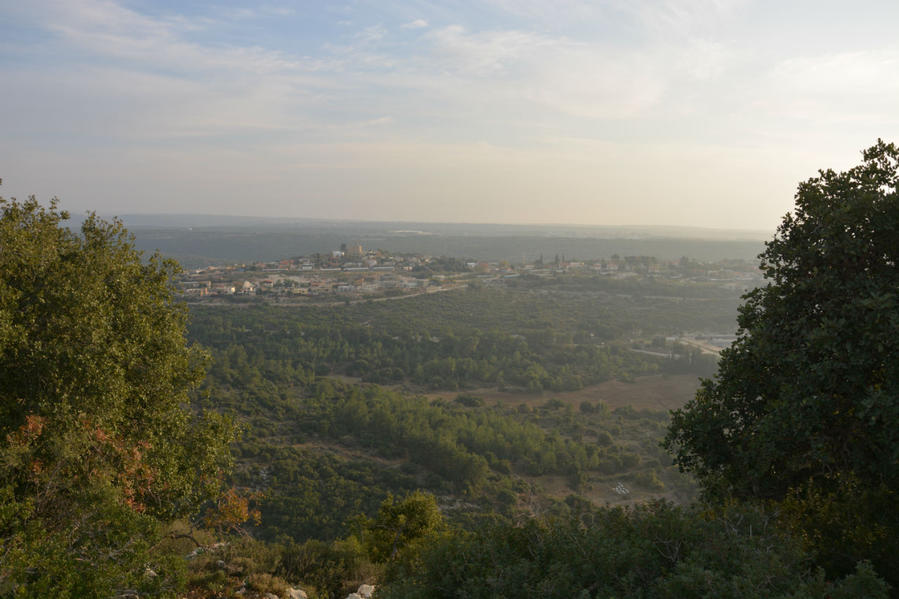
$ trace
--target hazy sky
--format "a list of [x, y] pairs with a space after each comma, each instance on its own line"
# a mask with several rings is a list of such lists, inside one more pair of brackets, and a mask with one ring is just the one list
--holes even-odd
[[230, 2], [204, 1], [0, 0], [0, 193], [5, 196], [59, 196], [72, 211], [93, 209], [105, 214], [165, 212], [420, 221], [691, 225], [772, 230], [791, 206], [796, 183], [823, 168], [848, 169], [878, 137], [899, 142], [899, 1], [569, 0]]

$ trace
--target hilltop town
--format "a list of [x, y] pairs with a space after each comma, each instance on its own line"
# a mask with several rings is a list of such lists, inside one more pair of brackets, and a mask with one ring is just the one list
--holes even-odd
[[727, 260], [709, 263], [682, 258], [678, 261], [665, 261], [645, 256], [619, 256], [590, 260], [569, 260], [562, 256], [513, 264], [507, 261], [485, 261], [414, 254], [396, 254], [380, 249], [364, 249], [360, 243], [351, 243], [333, 251], [264, 262], [210, 266], [185, 273], [177, 283], [187, 300], [210, 302], [253, 298], [281, 303], [361, 300], [394, 298], [449, 290], [472, 284], [501, 285], [522, 277], [550, 278], [566, 274], [599, 276], [614, 279], [629, 279], [711, 284], [718, 287], [739, 291], [754, 286], [761, 278], [757, 265], [744, 260]]

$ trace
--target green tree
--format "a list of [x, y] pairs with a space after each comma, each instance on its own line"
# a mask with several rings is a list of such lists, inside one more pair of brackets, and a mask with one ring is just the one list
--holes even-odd
[[899, 550], [899, 313], [899, 203], [898, 147], [882, 142], [863, 152], [863, 163], [845, 172], [823, 171], [797, 187], [795, 213], [787, 215], [760, 257], [767, 284], [748, 293], [739, 314], [738, 340], [722, 353], [716, 378], [704, 381], [693, 401], [674, 413], [666, 444], [682, 469], [696, 473], [709, 497], [756, 498], [781, 502], [788, 520], [818, 551], [823, 564], [831, 569], [852, 568], [857, 560], [872, 557], [894, 585], [899, 581], [889, 564]]
[[763, 511], [742, 506], [713, 513], [699, 507], [682, 508], [663, 503], [647, 503], [627, 509], [579, 507], [581, 512], [545, 520], [529, 519], [519, 523], [487, 522], [477, 530], [446, 535], [424, 546], [415, 567], [387, 580], [378, 592], [378, 598], [435, 599], [447, 598], [508, 599], [529, 596], [556, 598], [600, 598], [641, 599], [649, 597], [667, 599], [733, 598], [748, 599], [887, 598], [886, 584], [864, 563], [843, 579], [827, 580], [821, 571], [809, 567], [808, 557], [793, 539], [769, 523], [770, 516]]
[[[139, 588], [146, 593], [171, 591], [177, 584], [177, 567], [153, 552], [162, 523], [193, 513], [217, 492], [221, 475], [230, 465], [228, 447], [233, 431], [230, 422], [213, 414], [201, 415], [190, 407], [190, 390], [203, 378], [206, 354], [185, 342], [186, 309], [175, 301], [173, 278], [179, 266], [155, 255], [145, 263], [120, 222], [106, 222], [91, 214], [76, 233], [63, 224], [69, 214], [58, 209], [55, 200], [45, 209], [33, 197], [24, 202], [0, 199], [0, 495], [0, 596], [109, 596], [120, 588]], [[156, 576], [144, 576], [148, 563]]]
[[396, 559], [404, 550], [415, 542], [440, 530], [443, 525], [443, 519], [433, 495], [420, 491], [415, 491], [401, 500], [389, 495], [380, 506], [377, 516], [366, 524], [365, 542], [372, 560], [376, 562], [388, 562]]

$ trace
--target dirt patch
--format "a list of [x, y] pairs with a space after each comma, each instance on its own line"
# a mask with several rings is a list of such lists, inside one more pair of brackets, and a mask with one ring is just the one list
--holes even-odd
[[329, 453], [350, 460], [373, 462], [380, 464], [386, 467], [398, 467], [404, 464], [406, 460], [396, 459], [386, 459], [360, 449], [356, 449], [334, 442], [328, 442], [320, 440], [292, 444], [293, 449], [306, 450], [318, 453]]
[[673, 474], [663, 473], [661, 478], [666, 479], [666, 488], [662, 490], [650, 491], [633, 481], [633, 473], [605, 476], [591, 473], [582, 487], [576, 491], [570, 488], [567, 476], [523, 476], [519, 478], [527, 483], [531, 490], [520, 495], [521, 507], [533, 513], [540, 513], [541, 497], [550, 497], [557, 500], [563, 500], [571, 494], [575, 494], [588, 500], [595, 505], [633, 505], [663, 499], [678, 504], [685, 504], [695, 499], [695, 491], [691, 489], [681, 489], [672, 484]]
[[666, 411], [682, 407], [686, 402], [693, 398], [699, 386], [699, 379], [694, 375], [653, 375], [655, 376], [642, 377], [631, 383], [619, 381], [609, 381], [577, 391], [558, 393], [551, 396], [565, 402], [601, 401], [611, 408], [630, 406], [636, 409], [665, 410]]
[[321, 378], [329, 378], [340, 382], [345, 384], [356, 385], [360, 385], [365, 383], [361, 377], [354, 377], [346, 375], [338, 374], [329, 374]]

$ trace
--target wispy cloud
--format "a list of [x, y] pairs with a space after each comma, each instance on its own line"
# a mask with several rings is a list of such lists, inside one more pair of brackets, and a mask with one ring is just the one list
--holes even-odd
[[186, 35], [197, 28], [196, 22], [178, 18], [152, 18], [111, 2], [99, 0], [87, 0], [76, 4], [62, 3], [59, 9], [47, 15], [46, 28], [61, 37], [63, 41], [82, 51], [88, 51], [100, 58], [131, 63], [131, 68], [145, 66], [182, 71], [228, 69], [264, 74], [290, 69], [308, 69], [315, 64], [288, 57], [281, 52], [256, 46], [211, 46], [189, 41]]
[[733, 23], [743, 15], [743, 10], [749, 7], [749, 0], [644, 0], [640, 1], [618, 0], [611, 0], [606, 6], [621, 15], [625, 15], [633, 21], [633, 25], [643, 36], [660, 41], [674, 41], [686, 39], [717, 37], [724, 30], [730, 30]]
[[400, 26], [404, 29], [418, 29], [427, 28], [429, 24], [427, 20], [419, 18], [406, 23]]

